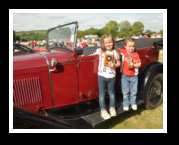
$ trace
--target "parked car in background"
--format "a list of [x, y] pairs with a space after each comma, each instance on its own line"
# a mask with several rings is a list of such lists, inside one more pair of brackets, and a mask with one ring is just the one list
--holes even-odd
[[42, 47], [36, 46], [38, 47], [34, 47], [33, 50], [36, 52], [42, 52], [47, 51], [47, 48], [46, 47]]
[[34, 51], [30, 48], [24, 45], [16, 43], [14, 43], [13, 46], [13, 55], [21, 55], [34, 53]]

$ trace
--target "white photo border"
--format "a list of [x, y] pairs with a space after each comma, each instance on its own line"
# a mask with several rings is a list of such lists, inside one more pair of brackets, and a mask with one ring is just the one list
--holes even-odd
[[[167, 9], [92, 9], [94, 10], [88, 9], [9, 9], [9, 133], [167, 133]], [[163, 16], [163, 128], [161, 129], [13, 129], [13, 21], [13, 15], [16, 13], [35, 13], [33, 14], [40, 13], [48, 13], [54, 14], [52, 13], [69, 14], [77, 14], [84, 13], [82, 14], [105, 13], [161, 13]]]

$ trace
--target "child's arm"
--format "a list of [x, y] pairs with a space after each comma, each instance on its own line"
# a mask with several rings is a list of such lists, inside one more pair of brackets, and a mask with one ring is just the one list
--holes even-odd
[[120, 66], [120, 61], [117, 61], [117, 63], [111, 63], [109, 66], [110, 68], [115, 69]]
[[141, 67], [141, 62], [140, 58], [138, 54], [136, 54], [135, 60], [133, 64], [134, 67], [137, 68]]
[[115, 66], [116, 68], [120, 66], [120, 60], [117, 60]]
[[111, 68], [115, 68], [114, 69], [120, 66], [120, 64], [119, 55], [117, 51], [116, 50], [114, 56], [115, 54], [115, 61], [116, 59], [115, 63], [113, 63], [111, 64]]
[[116, 51], [115, 52], [116, 58], [115, 56], [116, 60], [115, 66], [116, 68], [120, 66], [120, 58], [119, 53], [120, 52]]

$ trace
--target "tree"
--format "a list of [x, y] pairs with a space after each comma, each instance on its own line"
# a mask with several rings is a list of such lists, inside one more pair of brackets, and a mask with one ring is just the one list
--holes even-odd
[[132, 29], [131, 25], [128, 21], [124, 21], [119, 24], [120, 31], [118, 36], [121, 37], [128, 37], [132, 35], [131, 33]]
[[17, 40], [20, 41], [20, 36], [17, 36], [15, 31], [13, 29], [13, 41], [16, 42]]
[[79, 30], [77, 34], [77, 37], [80, 38], [85, 36], [86, 35], [91, 35], [89, 34], [94, 35], [98, 35], [98, 32], [99, 30], [95, 28], [89, 28], [89, 29], [82, 31]]
[[131, 25], [128, 21], [124, 21], [119, 24], [120, 30], [120, 32], [127, 31], [129, 31], [131, 29]]
[[86, 35], [87, 35], [86, 31], [78, 31], [77, 33], [77, 37], [80, 38], [85, 36]]
[[159, 30], [161, 31], [158, 33], [162, 34], [160, 35], [163, 36], [163, 30]]
[[118, 33], [119, 27], [118, 23], [115, 21], [112, 20], [110, 21], [104, 26], [103, 31], [104, 33], [104, 31], [108, 34], [110, 34], [114, 37], [116, 37]]
[[132, 26], [132, 34], [138, 36], [142, 34], [144, 30], [144, 26], [142, 22], [139, 21], [135, 22]]
[[94, 28], [90, 28], [86, 30], [86, 32], [89, 36], [89, 34], [94, 35], [96, 35], [98, 31], [98, 29]]
[[77, 37], [80, 38], [84, 36], [84, 31], [80, 31], [80, 29], [77, 33]]
[[100, 29], [99, 29], [97, 33], [98, 36], [100, 37], [105, 34], [106, 34], [106, 31], [104, 27]]
[[47, 35], [47, 30], [37, 30], [33, 31], [23, 31], [14, 33], [16, 34], [16, 39], [20, 39], [25, 41], [36, 40], [42, 40], [46, 39]]
[[16, 35], [15, 37], [15, 31], [13, 29], [13, 41], [15, 41], [15, 40]]
[[150, 30], [147, 30], [143, 33], [146, 35], [150, 36], [155, 33], [156, 32], [154, 32]]

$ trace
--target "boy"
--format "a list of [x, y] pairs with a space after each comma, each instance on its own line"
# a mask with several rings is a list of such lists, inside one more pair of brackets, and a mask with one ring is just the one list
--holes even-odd
[[129, 109], [130, 104], [133, 110], [137, 110], [136, 97], [137, 93], [138, 79], [138, 70], [141, 65], [141, 62], [138, 54], [135, 50], [135, 41], [132, 39], [126, 39], [124, 43], [124, 48], [120, 50], [120, 54], [122, 57], [121, 71], [122, 73], [121, 79], [123, 98], [123, 109], [124, 111], [128, 111]]

